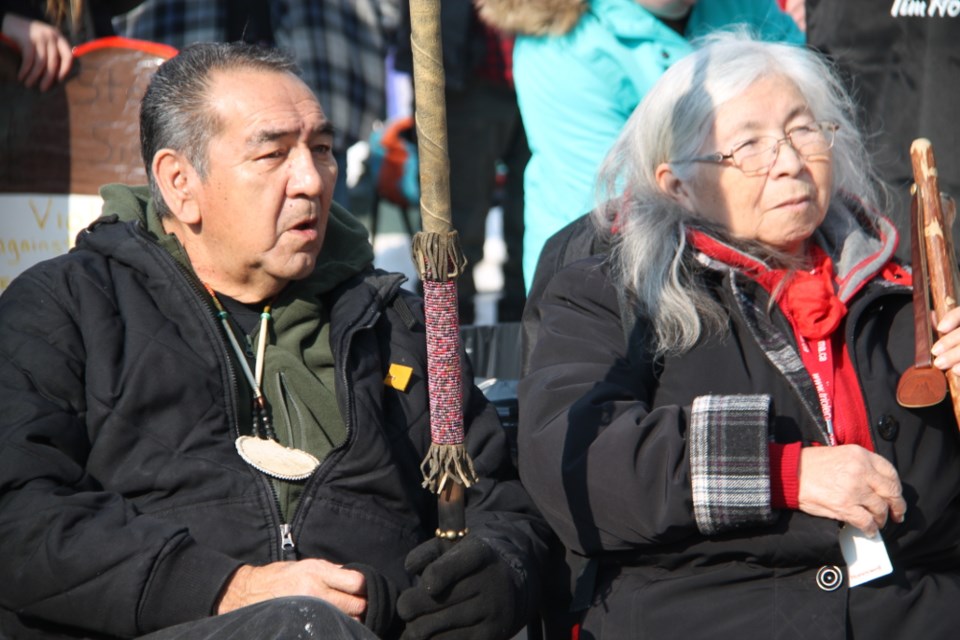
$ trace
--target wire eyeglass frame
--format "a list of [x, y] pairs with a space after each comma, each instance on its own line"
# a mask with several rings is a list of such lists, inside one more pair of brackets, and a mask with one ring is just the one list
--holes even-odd
[[[792, 128], [784, 137], [778, 139], [772, 136], [760, 136], [740, 143], [727, 153], [718, 152], [681, 160], [672, 160], [671, 164], [702, 162], [721, 164], [728, 162], [748, 176], [766, 175], [778, 160], [780, 148], [783, 143], [788, 143], [797, 154], [804, 159], [826, 152], [834, 145], [839, 124], [827, 121], [820, 121]], [[796, 139], [797, 134], [811, 136], [807, 139]], [[760, 165], [753, 166], [757, 161], [762, 161]]]

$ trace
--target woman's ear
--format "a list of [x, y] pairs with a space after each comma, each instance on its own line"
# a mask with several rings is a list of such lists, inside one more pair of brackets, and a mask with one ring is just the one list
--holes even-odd
[[655, 179], [660, 190], [669, 198], [673, 200], [689, 211], [696, 211], [693, 200], [690, 195], [689, 184], [676, 175], [669, 163], [662, 163], [655, 169]]
[[181, 223], [187, 225], [192, 225], [200, 222], [201, 214], [196, 196], [200, 186], [199, 176], [183, 155], [171, 149], [164, 148], [158, 151], [154, 156], [152, 166], [152, 172], [166, 204], [172, 215]]

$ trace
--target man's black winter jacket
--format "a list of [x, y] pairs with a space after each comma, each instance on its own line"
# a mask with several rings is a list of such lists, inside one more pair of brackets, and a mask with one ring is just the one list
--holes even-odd
[[[420, 463], [430, 442], [421, 301], [400, 289], [402, 277], [368, 269], [324, 296], [330, 318], [339, 407], [348, 430], [347, 443], [332, 452], [307, 482], [292, 521], [284, 524], [270, 480], [246, 464], [233, 448], [243, 410], [238, 398], [241, 383], [217, 320], [194, 278], [138, 223], [102, 218], [80, 237], [75, 251], [30, 269], [10, 286], [0, 303], [0, 637], [58, 637], [54, 626], [67, 637], [133, 636], [211, 614], [224, 582], [239, 565], [309, 557], [371, 565], [402, 588], [411, 582], [402, 565], [408, 551], [434, 533], [436, 498], [420, 487]], [[514, 475], [497, 415], [472, 384], [464, 387], [468, 447], [482, 480], [467, 491], [470, 534], [483, 537], [522, 574], [538, 562], [546, 529]], [[412, 381], [403, 392], [386, 386], [383, 381], [391, 362], [413, 367]]]

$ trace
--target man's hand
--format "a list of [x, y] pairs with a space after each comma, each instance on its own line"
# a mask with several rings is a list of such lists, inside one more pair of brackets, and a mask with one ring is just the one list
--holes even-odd
[[39, 81], [39, 89], [44, 92], [51, 87], [55, 81], [63, 80], [69, 71], [73, 58], [71, 47], [66, 39], [57, 28], [44, 22], [8, 13], [3, 18], [2, 33], [16, 43], [21, 51], [22, 61], [17, 80], [28, 87], [32, 87]]
[[405, 563], [408, 572], [421, 575], [419, 582], [402, 593], [397, 603], [398, 615], [407, 622], [402, 639], [409, 640], [431, 638], [437, 640], [495, 640], [510, 638], [525, 618], [526, 597], [518, 587], [513, 568], [509, 567], [491, 547], [480, 539], [469, 535], [444, 553], [444, 541], [435, 538], [420, 545], [410, 552]]
[[323, 599], [346, 614], [362, 623], [367, 606], [365, 581], [362, 573], [343, 568], [339, 565], [320, 559], [305, 559], [293, 562], [277, 562], [259, 567], [244, 565], [237, 570], [228, 582], [218, 606], [217, 613], [221, 614], [252, 604], [284, 596], [310, 596]]
[[799, 509], [811, 515], [833, 519], [855, 526], [869, 536], [875, 534], [886, 522], [889, 514], [897, 522], [903, 522], [906, 508], [897, 471], [886, 459], [857, 445], [806, 447], [800, 453], [799, 478]]

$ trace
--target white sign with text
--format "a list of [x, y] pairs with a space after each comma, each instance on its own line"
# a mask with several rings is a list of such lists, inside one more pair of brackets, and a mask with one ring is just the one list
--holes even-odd
[[16, 276], [34, 264], [67, 252], [73, 245], [77, 234], [99, 216], [102, 208], [102, 199], [96, 195], [23, 194], [0, 194], [0, 295]]

